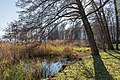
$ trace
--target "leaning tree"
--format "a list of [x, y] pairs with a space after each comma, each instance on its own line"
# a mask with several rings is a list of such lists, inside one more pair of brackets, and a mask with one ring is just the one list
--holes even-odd
[[[105, 1], [106, 2], [93, 11], [88, 13], [87, 10], [90, 4], [91, 4], [91, 0], [90, 1], [84, 0], [86, 1], [80, 0], [18, 0], [18, 2], [16, 2], [16, 6], [22, 8], [22, 11], [19, 12], [20, 20], [24, 25], [28, 26], [32, 26], [27, 28], [28, 31], [32, 29], [33, 30], [37, 29], [40, 34], [40, 39], [42, 39], [49, 35], [54, 28], [62, 23], [67, 22], [72, 20], [73, 21], [77, 21], [81, 19], [83, 23], [85, 29], [88, 37], [88, 41], [89, 41], [92, 52], [94, 54], [98, 55], [99, 53], [98, 48], [97, 50], [96, 42], [95, 42], [93, 33], [91, 27], [88, 17], [91, 14], [97, 11], [105, 5], [109, 0]], [[51, 30], [48, 30], [49, 29]]]

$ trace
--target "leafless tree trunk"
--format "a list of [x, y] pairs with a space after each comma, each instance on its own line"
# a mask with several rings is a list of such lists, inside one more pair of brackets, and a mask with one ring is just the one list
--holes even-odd
[[[106, 17], [103, 8], [101, 8], [101, 11], [100, 10], [98, 10], [98, 15], [99, 15], [100, 21], [102, 24], [101, 28], [103, 30], [104, 38], [105, 38], [105, 41], [107, 44], [108, 45], [108, 48], [109, 50], [114, 50], [114, 47], [113, 48], [112, 41], [111, 41], [110, 34], [109, 34], [108, 25], [107, 25], [107, 20], [106, 20]], [[97, 8], [97, 6], [96, 3], [94, 2], [94, 0], [93, 0], [93, 2], [96, 8]], [[102, 1], [100, 0], [100, 7], [102, 5]], [[101, 14], [102, 11], [102, 14]], [[102, 16], [103, 15], [103, 16]]]
[[[105, 39], [106, 37], [106, 42], [108, 46], [108, 50], [114, 50], [114, 48], [112, 44], [112, 43], [109, 32], [108, 27], [107, 21], [106, 18], [103, 7], [102, 10], [101, 8], [103, 16], [104, 22], [104, 26], [105, 24], [104, 28], [106, 33]], [[100, 5], [102, 5], [102, 1], [100, 0]]]
[[[104, 36], [105, 32], [104, 34], [104, 29], [102, 28], [103, 24], [102, 25], [102, 20], [99, 10], [97, 15], [97, 12], [95, 12], [97, 19], [101, 28], [101, 34], [100, 32], [101, 36], [100, 34], [102, 41], [102, 48], [105, 52], [105, 40]], [[94, 2], [92, 2], [92, 6], [95, 11], [95, 7], [97, 6], [94, 6]], [[99, 14], [99, 15], [98, 16], [98, 14]]]
[[79, 1], [81, 0], [76, 0], [79, 10], [79, 14], [81, 15], [81, 18], [83, 22], [88, 38], [88, 42], [89, 41], [92, 52], [92, 54], [97, 55], [99, 55], [99, 52], [97, 48], [96, 43], [94, 39], [94, 36], [89, 22], [86, 15], [83, 7], [81, 2]]
[[115, 11], [116, 21], [116, 48], [118, 51], [119, 47], [118, 49], [119, 41], [119, 22], [118, 19], [119, 21], [118, 15], [118, 11], [117, 6], [116, 2], [117, 4], [116, 0], [114, 0]]

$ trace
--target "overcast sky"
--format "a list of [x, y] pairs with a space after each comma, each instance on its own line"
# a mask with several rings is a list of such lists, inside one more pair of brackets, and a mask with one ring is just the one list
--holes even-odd
[[17, 9], [20, 9], [15, 6], [15, 2], [17, 2], [17, 0], [0, 0], [0, 37], [4, 34], [3, 30], [7, 27], [7, 23], [8, 23], [14, 20], [17, 20], [18, 16], [17, 11], [20, 11]]

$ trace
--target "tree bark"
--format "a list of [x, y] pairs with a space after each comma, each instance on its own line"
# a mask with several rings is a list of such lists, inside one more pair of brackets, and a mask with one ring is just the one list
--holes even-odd
[[[100, 34], [102, 41], [101, 39], [102, 43], [102, 47], [103, 51], [107, 51], [105, 49], [105, 40], [104, 36], [105, 32], [104, 34], [104, 29], [102, 28], [103, 24], [102, 23], [101, 16], [98, 15], [96, 11], [95, 14], [99, 23], [99, 24], [101, 28], [101, 34], [100, 32], [101, 36]], [[95, 11], [95, 9], [94, 2], [93, 4], [92, 2], [92, 6]]]
[[118, 19], [119, 21], [118, 14], [117, 6], [116, 2], [117, 4], [116, 0], [114, 0], [115, 11], [116, 21], [116, 49], [119, 50], [118, 46], [119, 44], [119, 22]]
[[[102, 7], [100, 12], [100, 10], [98, 10], [98, 14], [100, 19], [100, 21], [102, 24], [101, 28], [103, 31], [105, 41], [108, 47], [108, 50], [114, 50], [114, 48], [112, 44], [112, 43], [109, 32], [106, 18], [104, 12], [103, 8]], [[93, 1], [93, 3], [97, 9], [97, 6], [95, 2], [94, 1], [94, 0]], [[102, 1], [100, 0], [100, 7], [102, 5]], [[102, 11], [103, 17], [101, 14]]]
[[[105, 31], [106, 35], [105, 33], [106, 37], [105, 35], [107, 46], [108, 44], [108, 50], [114, 50], [114, 48], [112, 44], [112, 43], [109, 32], [108, 27], [107, 21], [105, 15], [103, 7], [102, 10], [101, 9], [103, 16], [104, 21], [103, 19], [104, 23], [105, 26], [104, 27]], [[100, 5], [102, 5], [102, 1], [100, 0]]]
[[79, 1], [81, 0], [76, 0], [78, 8], [79, 8], [79, 13], [83, 22], [85, 28], [88, 38], [88, 40], [90, 44], [91, 50], [93, 55], [99, 55], [99, 52], [97, 48], [96, 43], [94, 39], [94, 37], [90, 24], [86, 15], [83, 7], [81, 2]]

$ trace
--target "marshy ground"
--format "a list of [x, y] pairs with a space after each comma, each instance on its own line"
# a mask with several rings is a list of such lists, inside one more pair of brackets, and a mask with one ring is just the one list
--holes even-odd
[[[120, 80], [120, 51], [115, 50], [113, 51], [109, 51], [105, 52], [101, 51], [99, 56], [92, 56], [91, 54], [91, 50], [89, 47], [88, 43], [84, 42], [81, 43], [81, 45], [79, 41], [78, 43], [74, 41], [69, 42], [59, 41], [46, 41], [48, 42], [43, 42], [42, 44], [38, 42], [34, 43], [24, 44], [26, 43], [17, 43], [1, 42], [0, 45], [0, 80], [43, 80], [41, 79], [48, 80]], [[55, 69], [53, 69], [53, 73], [51, 67], [55, 67]], [[56, 72], [55, 73], [56, 66], [57, 68]]]

